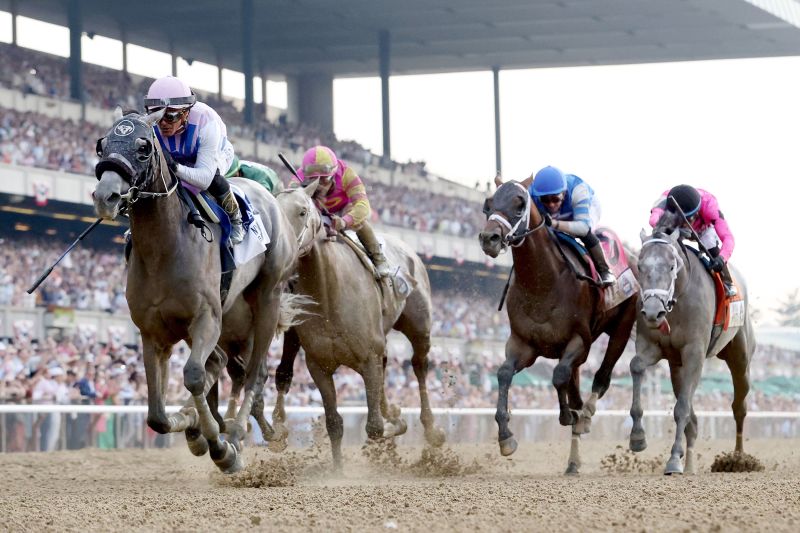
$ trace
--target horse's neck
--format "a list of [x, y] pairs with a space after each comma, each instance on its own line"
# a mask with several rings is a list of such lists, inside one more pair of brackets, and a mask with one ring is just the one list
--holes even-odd
[[532, 201], [530, 220], [530, 228], [539, 228], [526, 237], [521, 245], [512, 248], [516, 283], [518, 283], [530, 291], [548, 291], [556, 284], [563, 269], [568, 267], [554, 245], [546, 227], [539, 227], [543, 219]]
[[130, 209], [131, 236], [135, 252], [148, 264], [163, 266], [167, 262], [177, 261], [180, 256], [177, 252], [190, 236], [185, 231], [186, 224], [179, 196], [174, 193], [167, 197], [141, 199]]

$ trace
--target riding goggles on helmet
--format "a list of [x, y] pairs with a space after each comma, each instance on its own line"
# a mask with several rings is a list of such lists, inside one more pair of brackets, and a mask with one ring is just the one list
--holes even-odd
[[164, 113], [160, 121], [171, 124], [179, 121], [185, 114], [187, 110], [185, 109], [181, 109], [177, 110], [169, 110]]
[[325, 177], [330, 178], [337, 168], [333, 165], [325, 164], [311, 164], [313, 165], [308, 165], [303, 168], [303, 172], [306, 177], [319, 177], [323, 178]]
[[171, 108], [184, 108], [193, 106], [197, 100], [195, 95], [171, 98], [144, 98], [144, 105], [148, 112], [152, 112], [164, 107]]

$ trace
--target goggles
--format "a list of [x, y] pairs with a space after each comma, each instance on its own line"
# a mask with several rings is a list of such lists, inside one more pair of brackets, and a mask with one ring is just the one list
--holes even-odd
[[314, 164], [312, 165], [308, 165], [303, 168], [303, 173], [306, 178], [311, 178], [318, 177], [321, 179], [330, 179], [337, 168], [333, 165], [323, 164]]
[[547, 205], [557, 204], [563, 201], [563, 198], [561, 194], [554, 194], [550, 195], [539, 196], [539, 200], [542, 204]]

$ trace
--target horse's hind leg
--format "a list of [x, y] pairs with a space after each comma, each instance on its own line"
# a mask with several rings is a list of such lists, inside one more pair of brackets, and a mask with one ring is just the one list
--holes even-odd
[[498, 398], [495, 419], [498, 425], [498, 438], [501, 455], [506, 456], [513, 454], [517, 448], [517, 443], [508, 427], [510, 416], [508, 405], [508, 393], [514, 374], [519, 370], [533, 364], [536, 358], [532, 348], [512, 333], [506, 344], [506, 359], [497, 371], [498, 389]]
[[749, 355], [745, 330], [741, 329], [730, 343], [718, 356], [726, 362], [731, 373], [733, 383], [734, 393], [732, 408], [736, 424], [736, 440], [735, 451], [743, 453], [743, 424], [747, 413], [746, 398], [750, 388], [749, 367]]
[[[572, 427], [570, 453], [567, 468], [565, 472], [566, 475], [578, 475], [581, 464], [580, 453], [580, 438], [581, 434], [589, 432], [589, 426], [591, 418], [587, 418], [582, 415], [575, 419]], [[577, 364], [573, 369], [572, 375], [568, 385], [567, 394], [570, 409], [576, 411], [582, 411], [584, 405], [580, 395], [580, 368]]]
[[568, 399], [568, 392], [573, 376], [574, 369], [585, 361], [588, 351], [588, 347], [580, 336], [575, 335], [567, 344], [563, 354], [558, 363], [554, 369], [552, 382], [557, 392], [560, 410], [559, 421], [561, 425], [568, 426], [574, 425], [577, 420], [577, 415], [570, 407]]
[[321, 395], [326, 419], [326, 426], [331, 445], [334, 465], [334, 469], [338, 471], [342, 471], [342, 454], [343, 420], [337, 409], [337, 402], [335, 385], [331, 373], [321, 368], [312, 358], [307, 356], [307, 367], [311, 376]]
[[403, 435], [407, 430], [407, 425], [401, 416], [401, 409], [395, 404], [389, 404], [386, 392], [385, 381], [387, 361], [387, 356], [385, 352], [382, 358], [382, 378], [385, 382], [381, 392], [380, 405], [381, 413], [384, 420], [384, 428], [383, 435], [388, 438]]

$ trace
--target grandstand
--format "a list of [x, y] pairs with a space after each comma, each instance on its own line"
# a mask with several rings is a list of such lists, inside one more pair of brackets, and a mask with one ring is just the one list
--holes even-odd
[[[103, 223], [32, 297], [23, 292], [31, 282], [95, 217], [91, 205], [95, 141], [110, 123], [114, 106], [136, 106], [150, 79], [85, 64], [83, 103], [70, 98], [67, 59], [0, 43], [0, 282], [0, 402], [89, 403], [140, 403], [146, 398], [137, 333], [126, 314], [121, 236], [125, 228], [122, 222]], [[493, 407], [496, 385], [494, 376], [508, 331], [505, 314], [494, 312], [511, 258], [503, 255], [497, 262], [487, 260], [473, 238], [484, 221], [479, 208], [486, 191], [466, 188], [425, 172], [424, 166], [385, 162], [356, 143], [338, 141], [331, 133], [314, 126], [283, 122], [276, 108], [260, 109], [266, 118], [253, 124], [244, 123], [240, 110], [244, 104], [200, 94], [224, 115], [238, 154], [274, 167], [286, 181], [287, 173], [276, 161], [281, 151], [297, 162], [304, 148], [319, 138], [334, 147], [365, 178], [374, 210], [373, 221], [384, 231], [398, 236], [413, 246], [427, 264], [434, 287], [434, 342], [431, 392], [434, 405], [457, 407]], [[751, 410], [796, 410], [800, 402], [800, 348], [777, 343], [763, 344], [757, 354]], [[518, 376], [521, 386], [515, 394], [517, 404], [533, 408], [555, 407], [548, 363], [537, 363], [536, 368]], [[392, 337], [388, 382], [397, 402], [408, 404], [412, 395], [408, 347]], [[730, 403], [730, 378], [721, 368], [711, 367], [698, 398], [699, 409], [726, 409]], [[32, 430], [21, 422], [16, 432], [5, 433], [4, 449], [53, 449], [53, 428]], [[600, 407], [622, 409], [629, 406], [628, 352], [617, 368], [615, 385]], [[319, 405], [319, 395], [299, 360], [294, 389], [288, 400], [298, 405]], [[337, 382], [343, 404], [364, 404], [363, 390], [352, 372], [342, 371]], [[671, 406], [671, 387], [664, 366], [654, 375], [651, 409]], [[170, 401], [179, 402], [185, 395], [180, 376], [186, 348], [178, 345], [173, 356]], [[596, 347], [586, 373], [596, 368], [601, 347]], [[103, 431], [98, 427], [91, 438], [101, 445]], [[70, 426], [67, 435], [80, 434], [79, 428]], [[277, 363], [276, 342], [270, 363]]]

